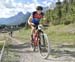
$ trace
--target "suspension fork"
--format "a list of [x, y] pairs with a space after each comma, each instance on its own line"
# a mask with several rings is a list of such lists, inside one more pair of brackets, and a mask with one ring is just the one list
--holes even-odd
[[[43, 46], [47, 45], [45, 43], [44, 32], [43, 31], [39, 31], [39, 39], [40, 37], [41, 32], [43, 35], [42, 36], [43, 40], [42, 43], [43, 41]], [[41, 42], [40, 43], [41, 45]]]

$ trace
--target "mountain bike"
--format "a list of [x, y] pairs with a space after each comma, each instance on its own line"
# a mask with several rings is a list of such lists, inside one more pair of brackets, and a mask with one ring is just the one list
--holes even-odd
[[41, 25], [37, 25], [39, 26], [34, 26], [36, 30], [35, 29], [35, 34], [34, 32], [32, 39], [33, 37], [32, 45], [33, 51], [37, 51], [35, 50], [38, 49], [40, 53], [40, 55], [44, 58], [48, 58], [48, 57], [50, 53], [50, 42], [49, 42], [47, 34], [44, 33], [43, 26]]

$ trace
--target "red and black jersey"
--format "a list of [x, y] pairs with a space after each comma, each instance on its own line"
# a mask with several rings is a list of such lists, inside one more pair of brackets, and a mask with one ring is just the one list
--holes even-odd
[[39, 19], [43, 18], [44, 14], [42, 11], [41, 14], [38, 14], [36, 10], [35, 12], [33, 12], [32, 16], [33, 14], [33, 18], [35, 18]]

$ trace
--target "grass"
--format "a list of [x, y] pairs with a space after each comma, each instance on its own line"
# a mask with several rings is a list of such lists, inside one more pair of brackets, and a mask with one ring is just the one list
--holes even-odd
[[[59, 25], [47, 27], [49, 28], [44, 31], [47, 33], [49, 39], [50, 39], [53, 46], [57, 45], [61, 45], [65, 43], [70, 44], [75, 44], [75, 26], [74, 28], [75, 24], [72, 24], [68, 25]], [[31, 40], [30, 39], [31, 32], [30, 29], [25, 29], [23, 28], [22, 30], [14, 32], [15, 35], [13, 36], [16, 37], [18, 39], [23, 41], [24, 42]]]
[[19, 31], [15, 31], [14, 33], [14, 37], [24, 42], [28, 41], [29, 39], [30, 41], [31, 30], [30, 29], [26, 29], [24, 28]]
[[0, 49], [1, 49], [3, 45], [6, 38], [5, 39], [5, 34], [3, 33], [4, 34], [0, 33]]
[[47, 29], [49, 30], [46, 30], [46, 34], [47, 33], [50, 40], [53, 40], [51, 41], [52, 45], [61, 45], [65, 43], [68, 44], [75, 44], [75, 30], [74, 32], [75, 29], [73, 24], [69, 24], [71, 25], [62, 25], [52, 26]]
[[4, 42], [0, 41], [0, 50], [2, 47]]

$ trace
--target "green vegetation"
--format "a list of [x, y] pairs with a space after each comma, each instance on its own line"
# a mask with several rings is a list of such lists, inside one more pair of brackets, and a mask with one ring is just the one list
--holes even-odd
[[30, 40], [31, 30], [30, 29], [26, 29], [24, 28], [18, 31], [15, 31], [14, 33], [14, 37], [17, 38], [17, 39], [22, 41], [25, 42], [29, 40]]
[[5, 34], [0, 34], [0, 47], [1, 49], [3, 45], [6, 38], [5, 39]]
[[71, 24], [69, 25], [62, 25], [52, 26], [48, 28], [49, 29], [45, 31], [47, 32], [49, 38], [51, 41], [52, 45], [61, 45], [65, 43], [74, 45], [75, 43], [75, 27], [74, 29], [75, 24]]
[[47, 21], [51, 22], [53, 25], [63, 24], [67, 24], [66, 25], [71, 23], [75, 23], [75, 2], [69, 2], [68, 4], [67, 0], [66, 0], [62, 3], [58, 2], [56, 4], [56, 8], [53, 10], [49, 10], [47, 11], [45, 16], [46, 16]]
[[3, 44], [2, 40], [1, 42], [0, 40], [0, 50], [2, 48]]

